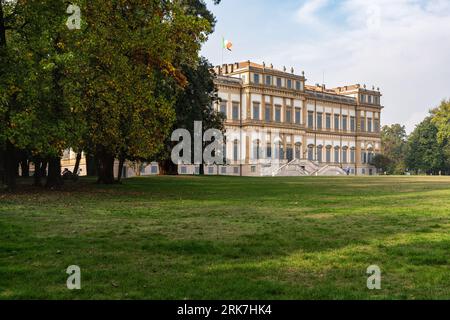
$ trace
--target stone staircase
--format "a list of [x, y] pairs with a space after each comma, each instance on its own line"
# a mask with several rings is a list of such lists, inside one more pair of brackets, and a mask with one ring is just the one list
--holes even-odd
[[346, 175], [346, 173], [340, 166], [336, 165], [328, 165], [321, 167], [318, 162], [296, 159], [281, 166], [272, 171], [271, 175], [275, 177], [276, 176], [282, 177], [299, 176], [327, 176]]
[[336, 165], [326, 165], [318, 170], [315, 174], [315, 175], [320, 176], [330, 176], [343, 175], [347, 175], [346, 173], [340, 166]]

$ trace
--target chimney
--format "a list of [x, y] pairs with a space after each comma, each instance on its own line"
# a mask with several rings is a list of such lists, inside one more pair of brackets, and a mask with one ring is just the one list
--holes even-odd
[[233, 73], [234, 71], [234, 66], [235, 65], [231, 64], [230, 63], [229, 68], [230, 73]]
[[228, 66], [229, 65], [225, 64], [222, 66], [224, 74], [228, 74]]

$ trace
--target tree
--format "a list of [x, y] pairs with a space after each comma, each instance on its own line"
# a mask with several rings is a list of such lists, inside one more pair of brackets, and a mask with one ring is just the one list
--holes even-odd
[[14, 188], [18, 156], [25, 154], [35, 157], [47, 158], [50, 165], [47, 186], [52, 187], [60, 183], [60, 154], [74, 128], [70, 126], [70, 111], [66, 107], [59, 81], [63, 76], [64, 56], [60, 53], [58, 37], [60, 33], [65, 31], [64, 25], [66, 4], [61, 0], [41, 3], [43, 2], [35, 0], [1, 2], [2, 7], [9, 9], [2, 12], [3, 22], [8, 21], [8, 25], [0, 28], [9, 30], [8, 37], [8, 45], [4, 41], [0, 59], [2, 67], [0, 79], [0, 84], [3, 94], [0, 112], [2, 119], [2, 132], [0, 140], [5, 158], [4, 162], [6, 182], [10, 188]]
[[[224, 116], [213, 108], [214, 104], [218, 99], [217, 90], [214, 83], [215, 75], [212, 71], [212, 65], [208, 62], [206, 58], [200, 58], [199, 63], [197, 67], [183, 66], [183, 73], [187, 78], [188, 85], [185, 89], [179, 92], [175, 105], [176, 121], [172, 129], [187, 129], [193, 138], [194, 134], [194, 121], [202, 121], [203, 131], [213, 128], [224, 131]], [[178, 174], [177, 165], [172, 163], [171, 158], [171, 151], [174, 144], [168, 138], [165, 143], [165, 148], [158, 158], [160, 165], [160, 170], [161, 174]], [[202, 173], [203, 164], [199, 171]]]
[[148, 159], [154, 157], [162, 149], [164, 141], [169, 134], [175, 117], [173, 106], [175, 102], [174, 92], [186, 86], [187, 82], [181, 66], [195, 66], [201, 44], [206, 40], [206, 35], [211, 32], [211, 23], [205, 18], [197, 14], [188, 4], [200, 5], [203, 1], [133, 1], [129, 0], [105, 2], [98, 0], [80, 2], [83, 14], [83, 29], [71, 39], [66, 39], [65, 46], [77, 56], [71, 73], [67, 78], [67, 90], [71, 92], [73, 105], [85, 125], [79, 148], [95, 156], [98, 162], [99, 183], [114, 183], [113, 171], [115, 159], [123, 160]]
[[406, 159], [406, 163], [409, 169], [418, 172], [437, 174], [440, 172], [445, 172], [448, 168], [448, 156], [445, 151], [448, 150], [448, 144], [446, 139], [439, 141], [438, 136], [438, 130], [433, 120], [433, 116], [428, 116], [423, 122], [416, 126], [415, 130], [411, 134], [408, 139], [408, 149]]
[[440, 143], [443, 143], [450, 140], [450, 99], [448, 100], [443, 100], [440, 105], [440, 106], [433, 110], [431, 112], [433, 116], [432, 123], [436, 126], [437, 130], [437, 138]]
[[371, 162], [371, 165], [375, 166], [378, 170], [381, 170], [384, 174], [384, 172], [388, 172], [392, 164], [392, 160], [386, 156], [382, 154], [376, 154], [373, 158]]
[[386, 169], [387, 174], [402, 174], [406, 171], [405, 156], [407, 146], [406, 141], [407, 138], [405, 126], [398, 124], [394, 124], [390, 126], [384, 126], [381, 131], [382, 149], [382, 154], [390, 160], [390, 165]]

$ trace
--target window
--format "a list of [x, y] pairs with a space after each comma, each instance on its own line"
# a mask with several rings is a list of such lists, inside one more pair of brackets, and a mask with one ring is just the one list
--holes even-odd
[[239, 167], [233, 167], [233, 173], [235, 174], [239, 174]]
[[342, 118], [342, 129], [343, 131], [347, 131], [347, 122], [348, 116], [344, 115]]
[[272, 85], [272, 77], [270, 76], [266, 76], [265, 80], [265, 84], [269, 86]]
[[214, 167], [208, 167], [208, 174], [214, 174]]
[[151, 173], [153, 174], [157, 174], [158, 172], [158, 166], [152, 166], [151, 169]]
[[365, 131], [365, 118], [361, 118], [360, 121], [360, 131]]
[[367, 153], [364, 151], [362, 151], [361, 156], [361, 161], [363, 164], [367, 163]]
[[327, 147], [326, 150], [326, 161], [327, 163], [331, 163], [331, 147]]
[[255, 74], [254, 73], [253, 78], [255, 84], [259, 84], [260, 82], [259, 74]]
[[292, 121], [291, 112], [292, 114], [291, 108], [289, 107], [285, 107], [287, 108], [286, 111], [286, 117], [285, 122], [287, 123], [291, 123]]
[[308, 146], [308, 159], [309, 161], [313, 161], [314, 159], [314, 150], [313, 146]]
[[379, 133], [380, 131], [380, 121], [377, 119], [375, 119], [374, 122], [374, 129], [376, 133]]
[[256, 166], [251, 166], [251, 171], [252, 173], [256, 173]]
[[367, 162], [370, 164], [371, 164], [374, 156], [374, 153], [372, 152], [368, 152], [367, 158]]
[[330, 130], [331, 128], [331, 114], [326, 114], [326, 129]]
[[227, 168], [225, 167], [221, 167], [221, 174], [225, 175], [227, 172]]
[[294, 157], [292, 145], [288, 145], [286, 151], [286, 158], [290, 163], [293, 159], [293, 155]]
[[295, 110], [295, 123], [297, 124], [301, 124], [301, 109], [297, 108]]
[[266, 156], [269, 160], [270, 159], [272, 158], [272, 150], [271, 145], [269, 142], [266, 147]]
[[367, 126], [368, 132], [372, 132], [372, 120], [373, 119], [369, 118], [367, 120], [368, 128]]
[[353, 147], [350, 151], [350, 161], [351, 163], [355, 163], [355, 150]]
[[282, 86], [282, 79], [280, 78], [278, 78], [277, 77], [276, 82], [277, 87], [281, 88]]
[[355, 132], [355, 117], [351, 117], [350, 120], [350, 130], [353, 132]]
[[308, 111], [308, 126], [309, 128], [313, 128], [314, 124], [314, 113], [312, 111]]
[[278, 105], [275, 109], [275, 121], [277, 122], [281, 122], [281, 107], [279, 106]]
[[338, 131], [340, 126], [339, 123], [339, 115], [335, 115], [334, 118], [334, 128], [337, 132]]
[[361, 103], [365, 103], [366, 99], [365, 100], [365, 95], [361, 95]]
[[221, 112], [224, 116], [226, 120], [227, 117], [227, 103], [226, 101], [222, 101], [220, 104], [220, 114]]
[[321, 163], [323, 159], [323, 150], [322, 146], [318, 146], [317, 149], [317, 158], [318, 162], [320, 162]]
[[300, 143], [296, 143], [295, 146], [295, 158], [297, 159], [301, 159], [301, 145]]
[[287, 87], [288, 89], [292, 89], [292, 80], [288, 79], [287, 82]]
[[301, 91], [301, 82], [300, 81], [296, 81], [296, 90]]
[[260, 107], [259, 103], [253, 103], [253, 120], [259, 120], [260, 118]]
[[265, 107], [265, 120], [266, 122], [270, 122], [271, 120], [271, 106], [266, 104]]
[[342, 151], [342, 163], [347, 163], [347, 148], [343, 148]]
[[184, 166], [182, 166], [181, 169], [181, 174], [187, 174], [187, 168]]
[[260, 142], [261, 141], [257, 140], [253, 142], [253, 159], [255, 160], [259, 160], [260, 158]]
[[335, 147], [334, 157], [334, 161], [335, 163], [339, 163], [339, 148], [337, 147]]
[[233, 159], [234, 161], [238, 161], [239, 153], [239, 144], [238, 140], [235, 140], [233, 144]]
[[322, 128], [323, 114], [321, 113], [317, 113], [317, 129], [321, 130]]
[[233, 102], [232, 111], [232, 119], [235, 120], [239, 120], [239, 103], [235, 102]]

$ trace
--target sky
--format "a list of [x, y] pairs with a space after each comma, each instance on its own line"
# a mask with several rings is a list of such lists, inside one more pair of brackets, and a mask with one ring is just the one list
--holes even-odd
[[[382, 125], [398, 123], [406, 126], [408, 133], [427, 116], [430, 109], [437, 106], [445, 98], [450, 98], [450, 0], [269, 0], [223, 0], [217, 7], [207, 0], [208, 5], [216, 16], [217, 22], [215, 31], [203, 47], [201, 54], [206, 57], [215, 65], [250, 60], [257, 63], [273, 64], [275, 68], [293, 67], [298, 75], [304, 70], [308, 84], [325, 83], [327, 87], [332, 87], [355, 84], [379, 87], [383, 95], [382, 103], [385, 108], [382, 114]], [[222, 52], [222, 37], [233, 42], [233, 52]]]

